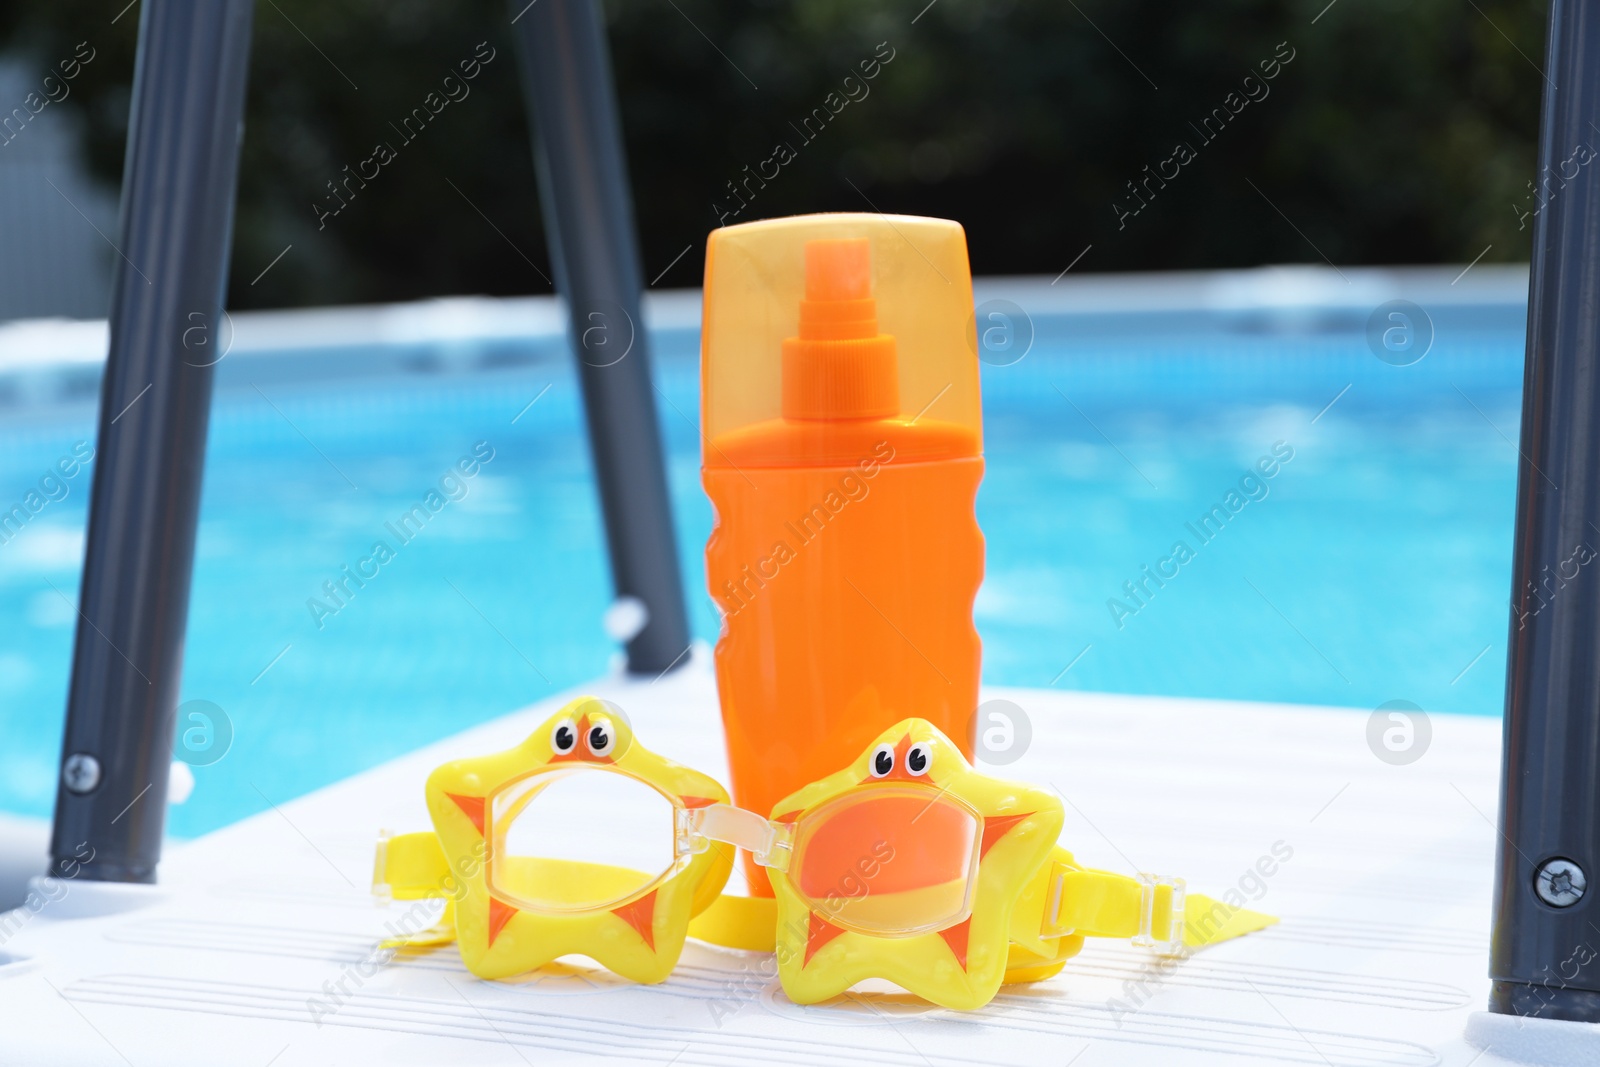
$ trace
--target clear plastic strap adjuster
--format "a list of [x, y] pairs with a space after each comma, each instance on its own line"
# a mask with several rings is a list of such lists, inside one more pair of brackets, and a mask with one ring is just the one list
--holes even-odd
[[1074, 869], [1057, 864], [1051, 872], [1049, 878], [1049, 898], [1045, 903], [1043, 920], [1040, 933], [1040, 938], [1051, 938], [1075, 934], [1075, 929], [1061, 924], [1060, 914], [1063, 903], [1065, 875]]
[[792, 849], [793, 829], [787, 825], [775, 823], [752, 812], [727, 804], [713, 804], [683, 812], [690, 848], [693, 853], [704, 852], [714, 840], [749, 851], [759, 865], [783, 871], [787, 870]]
[[392, 902], [392, 893], [387, 874], [387, 862], [388, 846], [391, 835], [387, 829], [380, 829], [376, 844], [373, 876], [371, 890], [375, 902], [379, 905], [386, 905]]
[[[1150, 948], [1159, 956], [1182, 956], [1185, 952], [1184, 939], [1186, 883], [1183, 878], [1157, 875], [1141, 872], [1136, 876], [1141, 888], [1140, 933], [1133, 938], [1133, 944]], [[1164, 923], [1159, 921], [1157, 905], [1159, 887], [1170, 888], [1170, 901]]]

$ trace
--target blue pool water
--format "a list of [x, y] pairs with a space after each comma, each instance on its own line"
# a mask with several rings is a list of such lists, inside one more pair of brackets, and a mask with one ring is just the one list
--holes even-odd
[[[1035, 348], [1016, 365], [984, 367], [988, 472], [977, 502], [988, 545], [988, 577], [976, 605], [988, 683], [1369, 707], [1402, 698], [1428, 709], [1498, 715], [1502, 697], [1524, 316], [1520, 307], [1438, 310], [1434, 349], [1417, 365], [1396, 368], [1373, 358], [1356, 317], [1281, 329], [1195, 314], [1038, 318]], [[216, 703], [234, 723], [233, 749], [217, 764], [197, 768], [194, 797], [171, 813], [173, 833], [196, 835], [606, 671], [615, 652], [599, 622], [611, 595], [575, 377], [557, 345], [531, 343], [475, 373], [249, 388], [247, 363], [227, 366], [212, 422], [182, 697]], [[0, 553], [0, 811], [45, 815], [52, 804], [90, 474], [82, 471]], [[656, 337], [657, 378], [680, 544], [696, 636], [714, 640], [717, 620], [704, 588], [702, 551], [712, 518], [698, 481], [696, 337], [680, 330]], [[79, 441], [93, 441], [93, 412], [86, 404], [54, 418], [0, 416], [0, 511], [19, 501]], [[406, 542], [388, 528], [433, 488], [450, 501]], [[353, 596], [307, 606], [345, 566], [378, 572]], [[1239, 508], [1208, 541], [1197, 534], [1200, 516], [1231, 502]], [[481, 441], [494, 455], [469, 478], [446, 477]], [[1264, 456], [1272, 478], [1245, 478]], [[1158, 587], [1145, 566], [1171, 575]]]

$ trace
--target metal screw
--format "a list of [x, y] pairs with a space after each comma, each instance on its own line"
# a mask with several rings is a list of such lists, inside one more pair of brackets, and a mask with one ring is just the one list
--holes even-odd
[[69, 756], [64, 763], [62, 773], [63, 782], [67, 789], [76, 794], [85, 794], [91, 791], [99, 784], [101, 777], [101, 767], [97, 759], [91, 755], [83, 753], [77, 753]]
[[1581, 899], [1586, 891], [1586, 877], [1581, 867], [1572, 861], [1564, 858], [1557, 858], [1546, 861], [1535, 874], [1535, 892], [1544, 902], [1558, 908], [1569, 907]]

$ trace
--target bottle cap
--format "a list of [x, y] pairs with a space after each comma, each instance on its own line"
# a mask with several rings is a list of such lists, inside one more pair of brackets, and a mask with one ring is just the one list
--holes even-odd
[[875, 420], [924, 426], [929, 440], [965, 442], [958, 451], [977, 455], [981, 450], [979, 376], [970, 274], [963, 229], [953, 220], [843, 212], [783, 218], [730, 226], [713, 231], [708, 242], [702, 327], [702, 401], [708, 465], [720, 462], [718, 443], [739, 441], [741, 432], [783, 421], [810, 440], [846, 435]]

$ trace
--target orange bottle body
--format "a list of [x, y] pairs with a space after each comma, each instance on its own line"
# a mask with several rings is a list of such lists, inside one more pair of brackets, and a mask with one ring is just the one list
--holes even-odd
[[[971, 611], [983, 574], [984, 546], [975, 515], [975, 496], [983, 471], [977, 346], [965, 234], [949, 220], [856, 213], [770, 219], [718, 229], [708, 239], [702, 329], [703, 482], [717, 515], [706, 553], [710, 593], [724, 616], [715, 665], [736, 803], [765, 815], [789, 795], [847, 764], [879, 734], [908, 716], [930, 720], [969, 755], [982, 654]], [[772, 894], [763, 869], [746, 862], [752, 893]]]
[[[708, 585], [725, 618], [715, 661], [736, 804], [767, 814], [783, 797], [833, 772], [886, 728], [909, 715], [929, 719], [971, 755], [970, 732], [978, 692], [981, 650], [971, 611], [983, 575], [984, 543], [973, 509], [985, 462], [977, 455], [949, 456], [950, 427], [908, 425], [897, 419], [852, 425], [823, 465], [754, 466], [739, 460], [779, 456], [795, 443], [782, 423], [753, 427], [707, 451], [721, 462], [703, 468], [703, 482], [717, 514], [707, 551]], [[751, 863], [746, 870], [753, 893], [770, 895], [765, 872]], [[838, 445], [856, 446], [857, 455], [839, 454]], [[931, 448], [948, 458], [924, 458]]]

